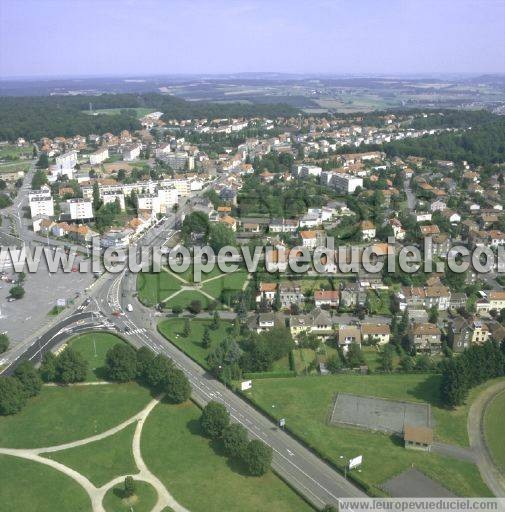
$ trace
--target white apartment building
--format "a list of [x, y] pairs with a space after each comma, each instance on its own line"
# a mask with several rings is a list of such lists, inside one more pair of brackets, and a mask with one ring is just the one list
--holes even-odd
[[51, 196], [40, 196], [31, 198], [29, 202], [31, 216], [33, 220], [37, 216], [54, 217], [54, 202]]
[[173, 208], [174, 205], [178, 204], [179, 193], [175, 187], [160, 187], [157, 191], [158, 199], [159, 197], [161, 207], [166, 211], [168, 211]]
[[359, 177], [352, 176], [348, 174], [342, 174], [336, 173], [332, 176], [331, 183], [337, 190], [346, 194], [350, 194], [355, 192], [355, 190], [359, 187], [363, 188], [363, 179]]
[[78, 198], [68, 199], [65, 203], [61, 204], [63, 213], [69, 215], [71, 220], [89, 220], [94, 217], [93, 212], [92, 203], [92, 199]]
[[[56, 167], [57, 171], [61, 171], [71, 169], [73, 169], [78, 162], [77, 157], [77, 151], [71, 150], [56, 157]], [[66, 173], [60, 173], [63, 174], [68, 174]]]
[[318, 166], [310, 165], [295, 165], [293, 168], [293, 174], [296, 176], [301, 178], [311, 176], [319, 177], [322, 172], [322, 168]]
[[133, 161], [140, 157], [141, 147], [139, 144], [132, 144], [134, 145], [129, 145], [124, 147], [122, 152], [123, 154], [123, 160], [126, 161]]
[[161, 155], [157, 157], [161, 160], [174, 170], [186, 170], [190, 171], [194, 169], [194, 157], [189, 155], [187, 152], [183, 151], [175, 151], [177, 152], [160, 154]]
[[122, 192], [110, 191], [100, 191], [100, 197], [104, 204], [115, 203], [118, 199], [119, 201], [120, 208], [123, 212], [125, 209], [125, 197]]
[[137, 196], [137, 200], [138, 210], [146, 210], [151, 211], [156, 214], [163, 213], [160, 199], [157, 195], [146, 194], [142, 194]]
[[102, 147], [93, 153], [89, 155], [89, 163], [92, 165], [98, 165], [100, 164], [109, 158], [109, 152], [107, 147]]

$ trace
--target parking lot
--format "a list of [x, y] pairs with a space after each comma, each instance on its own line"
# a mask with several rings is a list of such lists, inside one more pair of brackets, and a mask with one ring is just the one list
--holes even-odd
[[[91, 272], [86, 274], [77, 272], [64, 273], [61, 269], [58, 273], [52, 274], [47, 271], [47, 267], [41, 265], [36, 273], [26, 273], [26, 278], [24, 283], [25, 293], [23, 298], [12, 302], [8, 302], [9, 290], [13, 285], [4, 280], [0, 281], [0, 332], [6, 331], [13, 345], [22, 340], [53, 318], [49, 314], [58, 299], [72, 300], [95, 280]], [[16, 277], [12, 272], [6, 272], [9, 277]]]

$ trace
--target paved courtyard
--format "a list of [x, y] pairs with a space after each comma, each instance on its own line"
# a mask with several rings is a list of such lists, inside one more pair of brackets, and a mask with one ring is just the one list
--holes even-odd
[[437, 482], [431, 479], [416, 469], [410, 469], [384, 483], [381, 487], [389, 493], [393, 497], [431, 497], [435, 498], [444, 497], [456, 497], [453, 493]]

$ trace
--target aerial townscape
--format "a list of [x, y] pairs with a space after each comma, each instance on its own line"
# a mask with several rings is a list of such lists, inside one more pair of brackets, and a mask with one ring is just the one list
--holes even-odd
[[[0, 501], [0, 512], [274, 512], [367, 510], [409, 502], [413, 511], [435, 497], [441, 510], [462, 510], [468, 499], [505, 511], [505, 2], [442, 2], [436, 14], [417, 1], [380, 3], [366, 2], [367, 15], [353, 2], [211, 2], [197, 1], [190, 7], [178, 2], [103, 1], [103, 20], [89, 26], [89, 2], [0, 0]], [[372, 38], [380, 19], [390, 27], [404, 22], [414, 36], [393, 47]], [[474, 20], [479, 25], [459, 49], [449, 44]], [[332, 24], [343, 31], [312, 42]], [[51, 17], [62, 31], [46, 32]], [[21, 23], [31, 35], [21, 42]], [[346, 14], [354, 27], [340, 27]], [[356, 46], [346, 46], [354, 29]], [[432, 22], [432, 34], [420, 30]]]

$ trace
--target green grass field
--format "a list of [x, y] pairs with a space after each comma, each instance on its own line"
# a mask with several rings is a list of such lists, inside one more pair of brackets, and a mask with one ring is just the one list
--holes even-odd
[[104, 431], [120, 423], [141, 410], [152, 399], [148, 390], [135, 383], [118, 385], [114, 384], [91, 386], [79, 386], [69, 387], [45, 386], [39, 396], [32, 398], [24, 409], [16, 415], [0, 417], [0, 443], [1, 447], [22, 448], [30, 448], [51, 446], [81, 439]]
[[202, 367], [207, 368], [206, 357], [212, 348], [218, 345], [228, 334], [228, 330], [233, 325], [229, 322], [220, 319], [219, 328], [215, 330], [210, 330], [210, 335], [212, 343], [210, 348], [206, 349], [201, 346], [201, 342], [205, 328], [211, 324], [212, 320], [190, 320], [191, 331], [187, 339], [182, 336], [185, 320], [181, 318], [163, 320], [158, 325], [159, 332], [192, 358], [199, 363]]
[[493, 459], [497, 467], [505, 474], [505, 446], [503, 442], [504, 432], [505, 404], [505, 393], [504, 391], [491, 402], [486, 411], [484, 421], [485, 436], [487, 445]]
[[9, 144], [0, 146], [0, 161], [5, 159], [10, 160], [14, 160], [19, 159], [22, 157], [29, 158], [33, 158], [33, 148], [31, 145], [24, 147], [19, 147], [16, 145]]
[[16, 511], [52, 512], [57, 511], [91, 512], [91, 504], [87, 494], [81, 486], [62, 473], [50, 467], [31, 461], [10, 456], [0, 455], [0, 473], [1, 477], [0, 492], [0, 510], [7, 512]]
[[363, 453], [364, 459], [361, 476], [369, 483], [378, 485], [414, 465], [429, 476], [440, 481], [447, 487], [463, 496], [489, 496], [490, 492], [483, 482], [475, 465], [440, 456], [433, 453], [419, 453], [404, 449], [401, 441], [396, 437], [362, 430], [331, 426], [326, 422], [334, 394], [338, 391], [412, 401], [427, 401], [431, 403], [436, 426], [435, 431], [436, 437], [455, 442], [461, 437], [461, 431], [466, 428], [466, 420], [438, 407], [438, 390], [440, 375], [341, 375], [337, 376], [255, 380], [248, 396], [263, 409], [277, 419], [286, 418], [287, 427], [338, 465], [342, 465], [341, 456], [349, 458]]
[[227, 274], [225, 274], [218, 279], [214, 279], [203, 284], [202, 289], [209, 294], [218, 299], [223, 291], [227, 290], [234, 291], [240, 291], [242, 288], [247, 278], [247, 272], [240, 269], [239, 271]]
[[17, 161], [18, 162], [15, 162], [0, 164], [0, 173], [8, 173], [17, 172], [21, 171], [25, 173], [30, 169], [31, 165], [30, 163]]
[[[164, 308], [170, 309], [176, 307], [180, 307], [184, 309], [190, 305], [192, 301], [200, 301], [202, 309], [206, 309], [210, 303], [215, 302], [201, 293], [197, 290], [186, 290], [183, 291], [164, 303]], [[218, 303], [218, 309], [222, 309], [220, 307], [220, 303]]]
[[108, 350], [118, 343], [125, 343], [122, 339], [110, 333], [104, 332], [96, 332], [83, 334], [69, 340], [69, 345], [82, 354], [84, 358], [88, 361], [89, 365], [87, 381], [95, 381], [105, 379], [104, 368], [106, 354]]
[[137, 288], [139, 300], [146, 306], [153, 306], [159, 303], [180, 289], [182, 284], [181, 281], [165, 271], [162, 271], [158, 273], [139, 273], [137, 279]]
[[273, 473], [269, 472], [262, 477], [251, 477], [245, 475], [242, 467], [233, 463], [229, 464], [228, 459], [222, 455], [220, 445], [212, 442], [201, 435], [198, 420], [201, 411], [190, 401], [179, 406], [170, 405], [162, 403], [157, 405], [146, 421], [143, 431], [141, 446], [144, 459], [153, 472], [159, 477], [178, 501], [193, 512], [255, 512], [259, 511], [292, 512], [303, 512], [313, 510]]
[[122, 493], [123, 489], [120, 485], [108, 491], [105, 496], [103, 502], [104, 507], [107, 512], [131, 512], [132, 510], [136, 512], [150, 512], [156, 503], [157, 499], [157, 495], [156, 491], [151, 485], [146, 482], [140, 481], [135, 481], [135, 494], [130, 498], [124, 498]]
[[116, 477], [128, 474], [134, 475], [139, 472], [134, 460], [131, 447], [136, 424], [135, 422], [116, 434], [101, 440], [78, 447], [57, 452], [43, 454], [43, 456], [57, 461], [74, 469], [89, 479], [95, 486], [100, 487]]
[[115, 115], [120, 114], [121, 110], [127, 109], [128, 110], [135, 110], [137, 118], [141, 118], [150, 113], [154, 112], [155, 110], [151, 108], [135, 107], [137, 108], [130, 108], [124, 107], [126, 108], [118, 108], [100, 109], [92, 110], [91, 112], [88, 110], [83, 110], [82, 112], [90, 115], [97, 114]]

